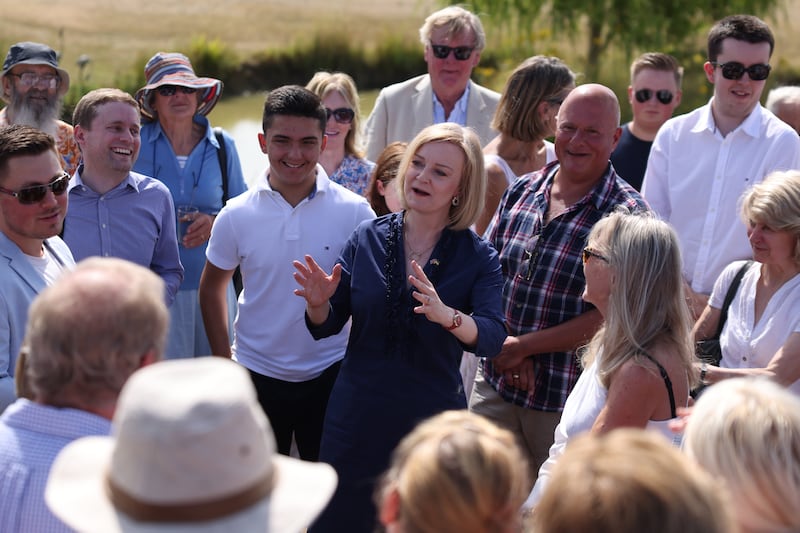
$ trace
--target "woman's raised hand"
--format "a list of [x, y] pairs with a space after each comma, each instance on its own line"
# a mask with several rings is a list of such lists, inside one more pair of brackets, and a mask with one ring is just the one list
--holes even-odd
[[335, 292], [341, 278], [341, 264], [334, 265], [331, 275], [327, 274], [315, 261], [309, 254], [304, 256], [305, 264], [297, 260], [293, 261], [293, 266], [297, 269], [293, 276], [296, 281], [302, 288], [294, 290], [294, 294], [305, 298], [309, 309], [323, 307], [327, 308], [329, 300]]

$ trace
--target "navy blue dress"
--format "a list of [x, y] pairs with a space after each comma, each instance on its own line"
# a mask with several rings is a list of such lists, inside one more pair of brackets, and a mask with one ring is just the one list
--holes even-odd
[[332, 501], [310, 532], [370, 532], [374, 530], [376, 513], [372, 499], [375, 483], [388, 467], [391, 453], [401, 439], [421, 421], [444, 410], [467, 408], [459, 370], [463, 350], [468, 349], [480, 357], [492, 357], [499, 353], [506, 336], [502, 305], [502, 274], [497, 254], [492, 246], [469, 230], [459, 231], [444, 230], [424, 269], [444, 304], [473, 316], [478, 328], [477, 346], [464, 347], [452, 333], [412, 310], [420, 304], [411, 295], [414, 289], [406, 281], [402, 213], [395, 213], [361, 223], [344, 247], [339, 262], [343, 265], [342, 279], [331, 301], [332, 310], [327, 321], [318, 327], [308, 326], [312, 335], [318, 339], [338, 332], [352, 316], [352, 325], [346, 354], [328, 404], [322, 438], [320, 460], [332, 464], [339, 476], [339, 483]]

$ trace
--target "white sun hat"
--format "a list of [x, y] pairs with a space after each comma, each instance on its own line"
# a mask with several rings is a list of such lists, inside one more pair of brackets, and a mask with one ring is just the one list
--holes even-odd
[[112, 436], [80, 438], [63, 449], [52, 466], [45, 494], [47, 505], [64, 523], [81, 532], [192, 532], [196, 533], [297, 532], [307, 527], [325, 507], [337, 484], [336, 472], [327, 464], [302, 461], [277, 454], [273, 432], [261, 407], [246, 369], [229, 360], [216, 357], [162, 361], [134, 373], [122, 390], [114, 417]]

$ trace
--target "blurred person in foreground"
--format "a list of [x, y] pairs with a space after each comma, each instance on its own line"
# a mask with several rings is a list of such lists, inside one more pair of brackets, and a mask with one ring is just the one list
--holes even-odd
[[341, 481], [333, 500], [311, 531], [371, 532], [375, 525], [375, 511], [371, 498], [376, 479], [388, 466], [391, 452], [419, 421], [445, 410], [466, 408], [466, 401], [458, 364], [465, 349], [489, 359], [499, 352], [506, 334], [502, 319], [500, 266], [493, 248], [469, 229], [479, 212], [485, 192], [485, 175], [478, 137], [470, 130], [449, 122], [424, 128], [410, 144], [398, 172], [404, 210], [360, 225], [350, 237], [330, 275], [308, 254], [303, 261], [295, 261], [295, 280], [302, 286], [294, 292], [305, 299], [306, 325], [315, 339], [337, 334], [352, 320], [347, 350], [325, 414], [320, 459], [334, 465]]
[[521, 530], [520, 506], [528, 489], [527, 469], [520, 467], [526, 462], [512, 434], [480, 416], [463, 410], [443, 412], [421, 423], [403, 439], [393, 453], [390, 469], [383, 476], [375, 495], [380, 521], [387, 533], [448, 532], [471, 533], [513, 533]]
[[361, 136], [360, 101], [354, 80], [349, 75], [339, 72], [332, 73], [323, 71], [316, 73], [305, 87], [318, 96], [326, 110], [327, 120], [325, 131], [327, 141], [319, 161], [331, 180], [360, 195], [364, 195], [375, 164], [365, 159], [361, 150]]
[[32, 304], [24, 345], [26, 365], [23, 378], [18, 376], [32, 391], [33, 399], [20, 398], [0, 416], [0, 476], [3, 496], [0, 505], [0, 532], [72, 532], [47, 509], [44, 500], [45, 484], [53, 461], [62, 448], [78, 437], [109, 434], [120, 391], [131, 374], [139, 368], [159, 360], [162, 356], [169, 318], [163, 297], [164, 285], [160, 278], [146, 269], [117, 258], [92, 258], [84, 261], [40, 294]]
[[[227, 200], [247, 191], [235, 143], [228, 133], [212, 127], [207, 116], [215, 106], [222, 92], [223, 84], [220, 80], [196, 76], [188, 58], [182, 54], [158, 52], [148, 61], [144, 70], [147, 84], [136, 93], [143, 123], [140, 134], [142, 145], [132, 170], [163, 182], [170, 191], [175, 206], [196, 207], [198, 212], [177, 223], [189, 223], [185, 235], [178, 235], [180, 260], [185, 270], [183, 280], [170, 307], [171, 323], [166, 352], [168, 358], [208, 355], [212, 354], [203, 323], [198, 298], [200, 276], [205, 263], [205, 253], [216, 216]], [[235, 294], [231, 285], [228, 296], [229, 317], [235, 314]], [[220, 159], [220, 150], [226, 154]]]
[[770, 111], [800, 134], [800, 86], [780, 86], [770, 90], [766, 99], [765, 107]]
[[731, 533], [737, 531], [733, 518], [733, 510], [724, 485], [710, 476], [678, 450], [651, 433], [634, 429], [619, 429], [603, 435], [582, 435], [572, 442], [554, 469], [551, 481], [528, 526], [531, 533], [624, 533], [631, 532], [666, 533]]
[[55, 514], [80, 533], [301, 533], [325, 505], [336, 486], [336, 474], [329, 465], [302, 461], [278, 455], [271, 427], [259, 404], [247, 371], [233, 362], [212, 356], [197, 359], [166, 361], [135, 373], [122, 391], [113, 422], [113, 436], [89, 437], [72, 442], [56, 459], [47, 486], [46, 501]]
[[780, 533], [800, 531], [800, 419], [800, 399], [783, 388], [763, 378], [737, 378], [716, 384], [706, 390], [697, 401], [686, 424], [684, 443], [684, 451], [702, 468], [726, 485], [730, 504], [742, 533]]

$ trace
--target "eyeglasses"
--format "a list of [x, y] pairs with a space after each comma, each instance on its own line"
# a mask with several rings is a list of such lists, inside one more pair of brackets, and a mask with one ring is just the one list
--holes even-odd
[[462, 46], [456, 47], [451, 47], [444, 45], [440, 45], [430, 44], [434, 56], [439, 59], [446, 59], [452, 51], [456, 60], [464, 61], [469, 59], [475, 47]]
[[56, 89], [60, 86], [61, 78], [55, 74], [46, 74], [42, 75], [32, 72], [27, 72], [20, 74], [7, 74], [18, 78], [21, 86], [28, 88], [43, 85], [48, 89]]
[[606, 263], [611, 264], [607, 258], [593, 250], [593, 249], [589, 247], [585, 247], [582, 252], [582, 260], [585, 265], [592, 256]]
[[640, 89], [634, 93], [636, 100], [641, 103], [648, 102], [654, 95], [661, 104], [666, 105], [670, 104], [674, 97], [673, 93], [668, 90], [662, 90], [654, 91], [650, 89]]
[[37, 203], [42, 201], [49, 190], [52, 190], [53, 194], [57, 196], [64, 194], [68, 187], [70, 177], [66, 172], [62, 172], [47, 184], [41, 184], [23, 188], [18, 191], [13, 191], [0, 186], [0, 192], [13, 196], [22, 204], [28, 205]]
[[170, 85], [162, 85], [157, 88], [158, 93], [162, 96], [167, 97], [175, 95], [179, 89], [183, 94], [193, 94], [197, 92], [197, 88], [190, 87]]
[[734, 80], [738, 80], [742, 78], [746, 71], [752, 81], [762, 81], [767, 79], [772, 67], [768, 64], [755, 64], [745, 67], [741, 62], [731, 62], [723, 63], [711, 62], [712, 66], [721, 68], [722, 74], [725, 79]]
[[335, 109], [325, 108], [326, 112], [326, 116], [329, 121], [332, 115], [337, 122], [343, 124], [349, 124], [353, 121], [355, 114], [354, 110], [347, 108], [339, 108]]

